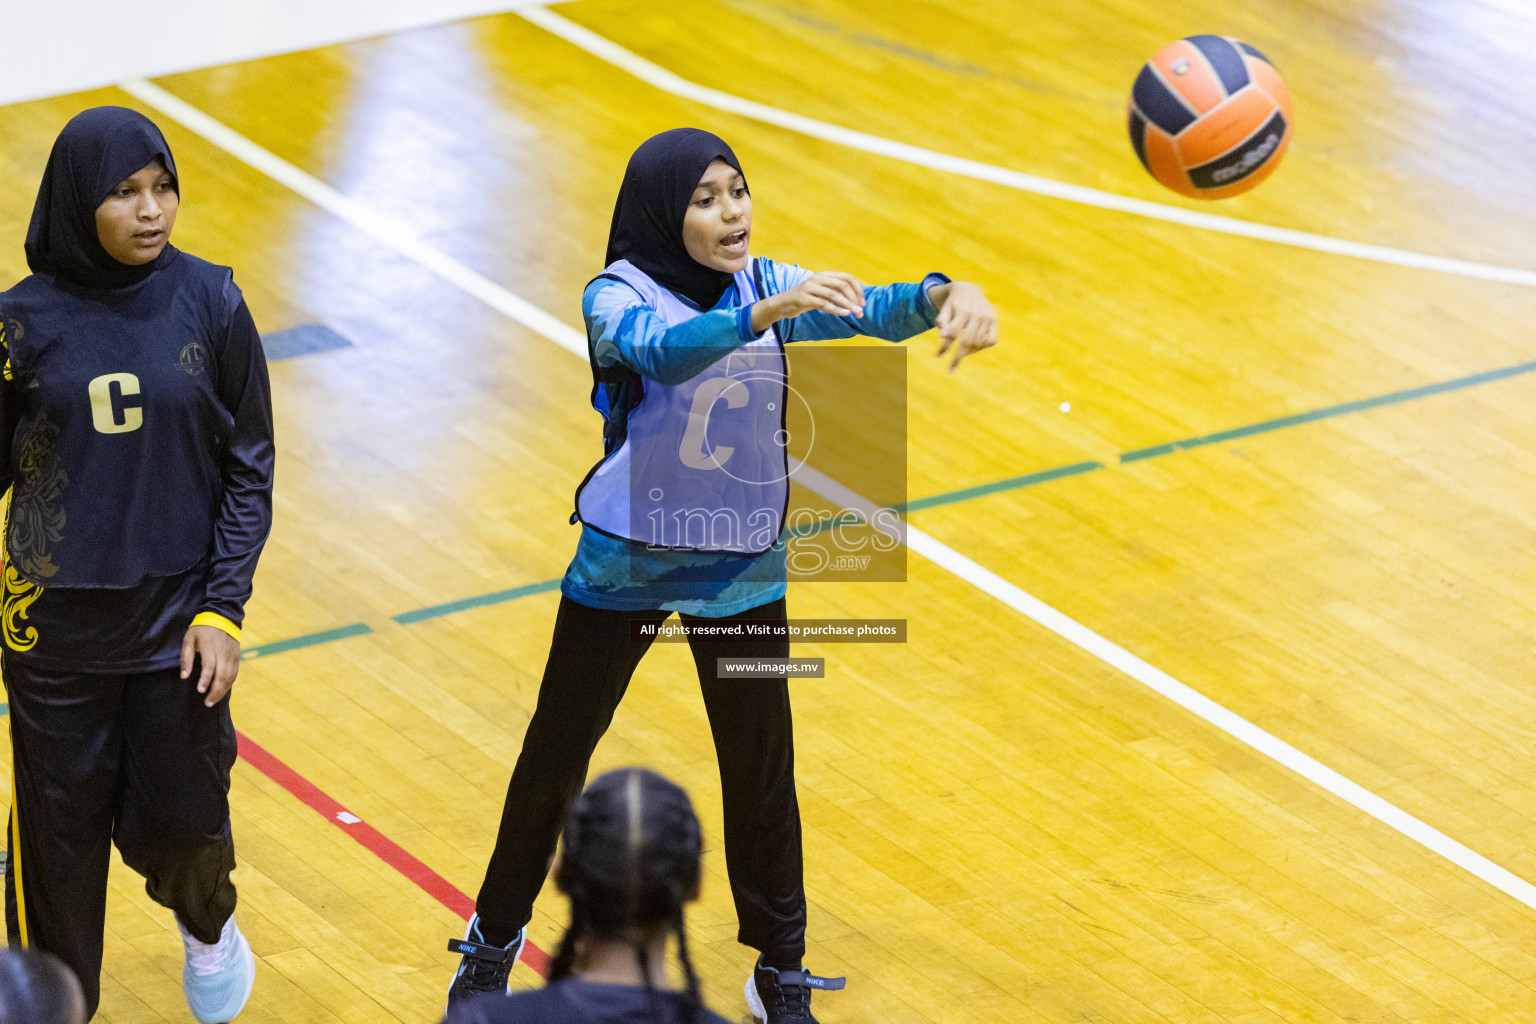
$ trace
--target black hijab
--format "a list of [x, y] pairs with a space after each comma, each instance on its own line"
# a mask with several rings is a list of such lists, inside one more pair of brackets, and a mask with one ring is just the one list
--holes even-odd
[[159, 129], [146, 116], [124, 107], [104, 106], [85, 110], [71, 119], [57, 137], [42, 179], [25, 243], [28, 264], [34, 273], [47, 274], [86, 287], [114, 289], [134, 285], [174, 258], [176, 251], [168, 243], [154, 261], [136, 266], [121, 263], [108, 254], [99, 241], [94, 211], [120, 183], [158, 158], [169, 172], [179, 195], [179, 183], [170, 149]]
[[677, 128], [655, 135], [640, 145], [629, 160], [614, 211], [605, 261], [607, 266], [624, 258], [662, 285], [705, 310], [713, 308], [732, 281], [732, 274], [701, 265], [688, 254], [682, 239], [683, 222], [692, 195], [709, 164], [719, 158], [741, 173], [739, 162], [729, 146], [714, 134], [694, 128]]

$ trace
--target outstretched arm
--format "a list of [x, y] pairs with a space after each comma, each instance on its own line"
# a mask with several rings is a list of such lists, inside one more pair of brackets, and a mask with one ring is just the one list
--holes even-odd
[[788, 341], [816, 340], [866, 335], [899, 342], [937, 326], [943, 339], [937, 355], [951, 354], [950, 371], [968, 354], [996, 344], [996, 314], [980, 287], [966, 282], [952, 282], [942, 274], [930, 274], [920, 283], [903, 283], [865, 288], [851, 275], [833, 272], [811, 273], [795, 267], [765, 261], [770, 278], [777, 276], [784, 289], [752, 306], [751, 327], [757, 332], [778, 321], [780, 333]]
[[[813, 273], [791, 288], [760, 300], [753, 307], [751, 323], [754, 333], [760, 333], [776, 322], [814, 312], [824, 313], [835, 319], [863, 317], [865, 312], [865, 295], [863, 287], [852, 275], [836, 272]], [[860, 333], [855, 329], [844, 336]]]
[[941, 335], [941, 344], [936, 355], [941, 357], [950, 351], [954, 352], [947, 368], [952, 373], [961, 360], [974, 352], [994, 346], [997, 340], [997, 324], [995, 310], [979, 286], [966, 282], [951, 282], [933, 286], [928, 292], [929, 298], [940, 310], [935, 324]]

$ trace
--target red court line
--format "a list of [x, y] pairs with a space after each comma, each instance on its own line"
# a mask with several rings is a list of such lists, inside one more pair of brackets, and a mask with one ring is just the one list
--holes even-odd
[[[467, 921], [474, 910], [475, 901], [377, 829], [349, 812], [338, 802], [243, 733], [237, 730], [239, 756], [399, 872], [428, 894]], [[550, 956], [531, 942], [525, 942], [520, 959], [543, 977], [549, 976]]]

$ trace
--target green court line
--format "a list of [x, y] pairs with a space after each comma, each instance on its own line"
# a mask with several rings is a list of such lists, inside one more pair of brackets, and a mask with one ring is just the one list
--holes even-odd
[[394, 621], [403, 625], [439, 617], [478, 607], [496, 604], [558, 589], [561, 581], [557, 578], [486, 594], [461, 599], [437, 605], [406, 612], [392, 617]]
[[244, 649], [241, 654], [241, 661], [268, 656], [306, 647], [323, 644], [355, 636], [371, 633], [372, 629], [366, 623], [354, 623], [342, 627], [258, 645]]
[[913, 500], [897, 507], [897, 511], [906, 513], [954, 503], [1005, 491], [1012, 490], [1105, 468], [1104, 464], [1096, 461], [1088, 461], [1035, 472], [1024, 475]]
[[1126, 452], [1119, 457], [1121, 463], [1130, 463], [1202, 446], [1260, 434], [1343, 415], [1459, 390], [1536, 371], [1536, 360], [1463, 377], [1259, 422], [1245, 426]]
[[[1464, 389], [1536, 372], [1536, 360], [1510, 366], [1259, 422], [1253, 424], [1124, 452], [1118, 456], [1118, 464], [1129, 464], [1182, 451]], [[1018, 489], [1107, 468], [1103, 462], [1084, 461], [917, 499], [895, 506], [895, 510], [904, 514]], [[405, 625], [559, 589], [560, 579], [552, 579], [393, 615], [393, 621]], [[274, 654], [372, 632], [366, 624], [358, 623], [341, 628], [248, 648], [242, 655], [243, 660]], [[801, 536], [819, 533], [833, 526], [834, 518], [792, 531]]]

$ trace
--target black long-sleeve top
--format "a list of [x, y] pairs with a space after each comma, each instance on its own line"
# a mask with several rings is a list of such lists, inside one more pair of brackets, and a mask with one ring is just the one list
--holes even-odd
[[195, 618], [238, 636], [257, 561], [270, 529], [274, 450], [269, 380], [258, 333], [229, 270], [181, 253], [141, 282], [125, 290], [87, 290], [36, 273], [0, 296], [5, 366], [0, 393], [0, 487], [11, 484], [0, 636], [11, 655], [49, 668], [82, 670], [148, 671], [176, 664], [182, 635]]

